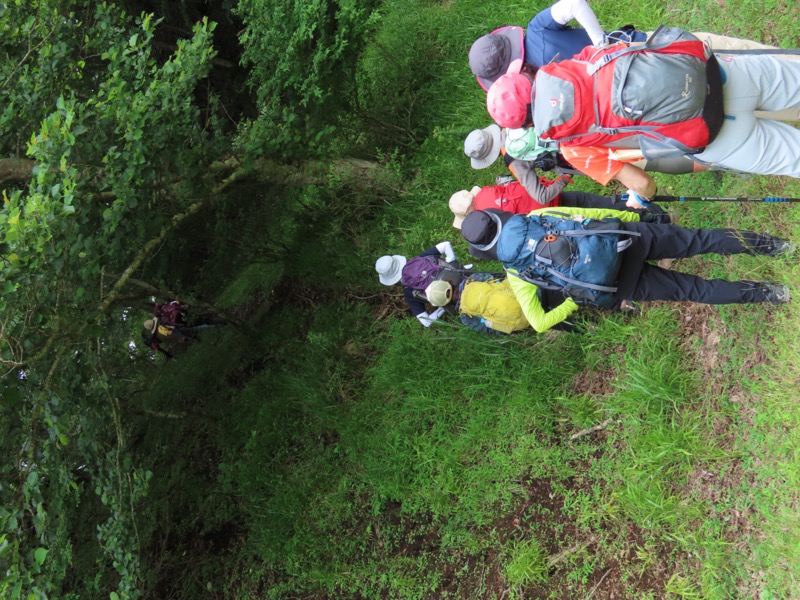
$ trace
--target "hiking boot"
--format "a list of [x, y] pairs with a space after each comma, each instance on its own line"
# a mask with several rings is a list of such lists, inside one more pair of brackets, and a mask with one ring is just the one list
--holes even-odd
[[788, 286], [781, 284], [764, 284], [765, 297], [764, 302], [770, 304], [775, 305], [783, 303], [788, 303], [790, 300], [790, 290]]
[[764, 236], [769, 239], [769, 244], [761, 253], [767, 256], [775, 257], [779, 256], [790, 255], [794, 253], [796, 248], [795, 244], [791, 241], [769, 235], [765, 233]]

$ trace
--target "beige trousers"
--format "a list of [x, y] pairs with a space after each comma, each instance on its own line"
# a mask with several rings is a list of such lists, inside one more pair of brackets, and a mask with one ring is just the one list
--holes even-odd
[[[723, 36], [706, 32], [692, 32], [696, 37], [705, 42], [717, 53], [725, 55], [725, 50], [738, 50], [771, 49], [776, 47], [763, 44], [754, 41], [727, 36]], [[756, 118], [785, 121], [800, 121], [800, 108], [790, 108], [785, 110], [767, 112], [765, 111], [754, 111]], [[795, 55], [789, 54], [783, 55], [777, 54], [776, 57], [782, 60], [800, 60], [800, 55]]]

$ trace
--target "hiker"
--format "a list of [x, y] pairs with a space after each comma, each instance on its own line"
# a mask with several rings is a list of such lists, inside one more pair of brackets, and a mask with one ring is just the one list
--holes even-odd
[[[375, 269], [379, 275], [380, 284], [391, 286], [401, 282], [405, 301], [410, 311], [419, 321], [426, 328], [443, 316], [448, 309], [440, 306], [429, 312], [426, 309], [427, 296], [426, 291], [432, 281], [443, 280], [448, 281], [457, 288], [463, 280], [472, 273], [457, 260], [450, 241], [443, 241], [410, 260], [401, 255], [388, 255], [380, 257], [375, 264]], [[450, 313], [455, 310], [451, 306]]]
[[[471, 166], [475, 169], [484, 169], [492, 165], [502, 155], [505, 164], [516, 180], [524, 186], [530, 196], [536, 199], [541, 204], [546, 205], [557, 192], [571, 181], [560, 177], [555, 180], [551, 180], [546, 189], [536, 170], [553, 171], [562, 175], [582, 174], [581, 170], [572, 166], [558, 149], [551, 148], [546, 142], [540, 141], [534, 127], [515, 129], [501, 128], [494, 123], [484, 128], [473, 130], [466, 138], [464, 144], [464, 152], [470, 159]], [[670, 174], [683, 174], [706, 170], [704, 167], [684, 156], [668, 158], [644, 159], [638, 151], [630, 158], [634, 165], [646, 170]], [[626, 156], [626, 150], [618, 148], [610, 148], [606, 150]]]
[[[564, 61], [555, 66], [548, 66], [537, 73], [532, 116], [530, 109], [532, 97], [529, 77], [521, 73], [511, 73], [498, 79], [487, 97], [487, 106], [498, 125], [512, 127], [531, 125], [533, 119], [542, 138], [557, 140], [566, 159], [590, 176], [606, 184], [613, 176], [629, 188], [630, 205], [644, 205], [655, 193], [655, 181], [621, 152], [609, 151], [607, 143], [637, 140], [644, 155], [671, 155], [690, 154], [692, 159], [711, 167], [763, 174], [800, 176], [800, 165], [795, 158], [800, 150], [800, 130], [781, 122], [757, 118], [755, 111], [800, 107], [800, 62], [762, 55], [706, 56], [703, 44], [682, 30], [659, 30], [651, 39], [653, 46], [611, 47], [598, 52], [588, 49], [573, 61]], [[644, 62], [645, 67], [625, 90], [630, 107], [622, 109], [612, 100], [611, 81], [614, 69], [609, 66], [636, 52], [659, 54], [660, 47], [682, 48], [670, 55], [671, 64], [653, 60]], [[682, 76], [690, 61], [696, 71]], [[576, 86], [580, 87], [567, 98], [562, 94]], [[593, 83], [599, 73], [605, 74], [598, 84]], [[573, 98], [584, 99], [580, 106], [573, 103]], [[664, 97], [675, 97], [674, 101], [663, 103]], [[612, 96], [620, 99], [621, 90], [617, 90]]]
[[[521, 61], [520, 69], [533, 74], [536, 69], [554, 62], [569, 60], [589, 46], [597, 48], [608, 42], [642, 42], [649, 38], [653, 32], [642, 32], [629, 25], [608, 34], [603, 31], [596, 16], [586, 0], [561, 0], [537, 14], [528, 24], [526, 31], [517, 26], [502, 27], [480, 38], [473, 43], [469, 53], [469, 64], [481, 87], [487, 92], [498, 78], [508, 72], [513, 61]], [[749, 40], [699, 31], [692, 34], [717, 52], [760, 51], [781, 49]], [[756, 112], [757, 118], [789, 121], [800, 120], [800, 108], [793, 107]], [[799, 55], [781, 55], [785, 60], [799, 60]], [[583, 28], [566, 26], [574, 18]]]
[[212, 312], [198, 313], [194, 311], [189, 311], [189, 306], [176, 299], [166, 303], [159, 303], [157, 302], [153, 304], [153, 316], [157, 318], [161, 324], [176, 326], [192, 334], [204, 329], [226, 326], [227, 322]]
[[[707, 167], [698, 163], [690, 156], [662, 156], [645, 158], [636, 138], [632, 137], [627, 140], [617, 141], [614, 146], [592, 145], [590, 157], [577, 152], [588, 152], [589, 148], [576, 149], [563, 143], [558, 144], [558, 149], [567, 165], [574, 166], [577, 172], [586, 175], [605, 186], [614, 178], [627, 188], [628, 199], [626, 204], [627, 208], [643, 208], [645, 202], [640, 202], [635, 198], [650, 197], [647, 192], [654, 186], [652, 177], [646, 174], [644, 169], [672, 174], [681, 174], [705, 171]], [[499, 78], [487, 96], [487, 107], [490, 114], [504, 131], [535, 131], [531, 111], [532, 84], [531, 77], [526, 74], [510, 73]], [[522, 161], [514, 160], [513, 165], [515, 176], [529, 185], [536, 176], [536, 172]], [[507, 151], [505, 160], [507, 164], [511, 153]], [[484, 159], [491, 157], [495, 150], [491, 150]], [[523, 179], [516, 175], [521, 172], [525, 174]], [[541, 142], [551, 144], [556, 142]]]
[[[631, 222], [642, 222], [667, 224], [671, 222], [669, 215], [656, 205], [652, 203], [646, 210], [625, 207], [626, 196], [623, 194], [619, 203], [620, 207], [604, 207], [596, 208], [592, 210], [609, 210], [613, 213], [622, 212], [626, 215], [622, 219]], [[493, 251], [487, 252], [480, 250], [478, 246], [470, 243], [468, 249], [469, 254], [474, 257], [485, 260], [497, 260]], [[462, 228], [464, 219], [477, 209], [474, 205], [461, 213], [462, 219], [456, 218], [453, 225], [458, 229]], [[549, 207], [561, 215], [570, 215], [581, 207]], [[478, 209], [488, 212], [499, 212], [495, 207], [489, 207]], [[508, 217], [515, 214], [507, 210], [502, 212]], [[537, 209], [528, 213], [516, 213], [524, 215], [535, 213], [542, 209]], [[657, 212], [651, 212], [654, 208]]]
[[167, 358], [173, 358], [172, 354], [161, 348], [160, 344], [167, 343], [187, 344], [191, 341], [196, 340], [199, 332], [205, 329], [221, 327], [227, 324], [224, 320], [211, 313], [192, 314], [188, 312], [188, 306], [177, 299], [166, 303], [154, 302], [153, 307], [153, 318], [146, 320], [143, 325], [142, 336], [146, 344], [153, 349], [165, 354]]
[[481, 333], [494, 334], [508, 334], [524, 330], [530, 326], [506, 278], [499, 278], [490, 273], [477, 273], [467, 277], [456, 290], [450, 282], [442, 280], [432, 281], [426, 292], [428, 302], [435, 307], [452, 307], [459, 316], [462, 324]]
[[[568, 59], [588, 46], [600, 46], [605, 42], [606, 35], [586, 0], [560, 0], [536, 15], [528, 24], [526, 32], [519, 26], [508, 26], [497, 29], [475, 41], [471, 47], [469, 54], [469, 65], [482, 88], [487, 91], [498, 77], [506, 73], [511, 62], [518, 59], [529, 65], [537, 68], [555, 61]], [[623, 39], [627, 41], [645, 41], [646, 33], [637, 31], [630, 25], [609, 35], [615, 39]], [[584, 28], [577, 28], [566, 26], [575, 18]]]
[[[460, 229], [462, 221], [472, 210], [495, 209], [516, 214], [526, 214], [542, 208], [553, 207], [608, 208], [620, 210], [637, 210], [641, 215], [640, 221], [669, 223], [669, 216], [657, 205], [651, 204], [647, 213], [640, 209], [627, 208], [622, 202], [618, 202], [615, 197], [606, 197], [579, 191], [573, 191], [554, 194], [548, 193], [543, 199], [549, 199], [546, 203], [531, 197], [520, 183], [513, 181], [500, 185], [479, 187], [475, 185], [470, 191], [461, 190], [453, 194], [449, 200], [449, 207], [454, 216], [453, 227]], [[547, 192], [553, 188], [557, 189], [556, 184], [542, 178], [542, 187]]]
[[157, 316], [150, 319], [145, 320], [143, 324], [142, 337], [146, 345], [152, 349], [162, 353], [169, 359], [175, 357], [171, 353], [161, 347], [161, 343], [174, 343], [184, 345], [196, 338], [189, 336], [183, 329], [173, 324], [169, 324]]
[[[537, 172], [537, 162], [528, 150], [528, 146], [533, 145], [536, 159], [547, 153], [549, 157], [555, 154], [537, 146], [535, 133], [525, 136], [530, 139], [520, 140], [513, 148], [519, 147], [519, 152], [512, 156], [507, 150], [508, 130], [502, 129], [494, 123], [482, 129], [473, 130], [466, 138], [464, 144], [464, 152], [470, 159], [471, 167], [480, 170], [490, 167], [502, 154], [505, 163], [512, 175], [524, 188], [528, 196], [542, 205], [547, 205], [554, 200], [571, 180], [565, 172], [554, 180], [548, 180], [540, 177]], [[550, 170], [563, 167], [557, 161], [551, 165], [540, 165], [541, 170]], [[570, 168], [564, 160], [563, 166]]]
[[[712, 304], [755, 303], [779, 304], [789, 301], [789, 289], [781, 284], [747, 281], [706, 280], [697, 276], [664, 269], [648, 262], [665, 258], [683, 258], [709, 253], [728, 255], [741, 253], [780, 256], [792, 252], [795, 248], [790, 242], [770, 235], [730, 229], [686, 229], [675, 225], [634, 222], [635, 214], [617, 210], [563, 208], [543, 209], [526, 216], [491, 210], [470, 212], [462, 224], [462, 236], [484, 256], [501, 261], [509, 274], [509, 282], [531, 326], [538, 332], [543, 332], [562, 322], [579, 308], [579, 303], [621, 310], [637, 309], [636, 302], [656, 300], [687, 301]], [[541, 288], [562, 291], [563, 302], [554, 306], [544, 306], [539, 296]]]

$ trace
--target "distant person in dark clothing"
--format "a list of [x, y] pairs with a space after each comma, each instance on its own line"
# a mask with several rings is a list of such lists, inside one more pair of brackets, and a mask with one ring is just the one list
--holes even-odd
[[200, 314], [195, 316], [188, 313], [188, 306], [176, 300], [166, 303], [155, 303], [153, 309], [153, 318], [146, 320], [143, 326], [142, 336], [148, 346], [172, 359], [173, 355], [161, 347], [161, 343], [175, 343], [184, 345], [191, 341], [196, 340], [200, 330], [225, 326], [226, 322], [212, 314]]

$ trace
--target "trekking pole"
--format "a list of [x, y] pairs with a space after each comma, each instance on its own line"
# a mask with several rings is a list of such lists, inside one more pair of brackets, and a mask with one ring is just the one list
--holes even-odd
[[471, 269], [459, 269], [455, 271], [461, 275], [465, 276], [469, 276], [477, 274], [487, 274], [492, 276], [496, 278], [501, 278], [506, 276], [506, 272], [497, 272], [483, 271]]
[[665, 196], [657, 195], [652, 198], [652, 202], [658, 203], [665, 202], [698, 202], [702, 201], [715, 202], [750, 202], [773, 203], [796, 203], [800, 202], [800, 198], [770, 197], [753, 198], [749, 197], [717, 197], [695, 196]]

